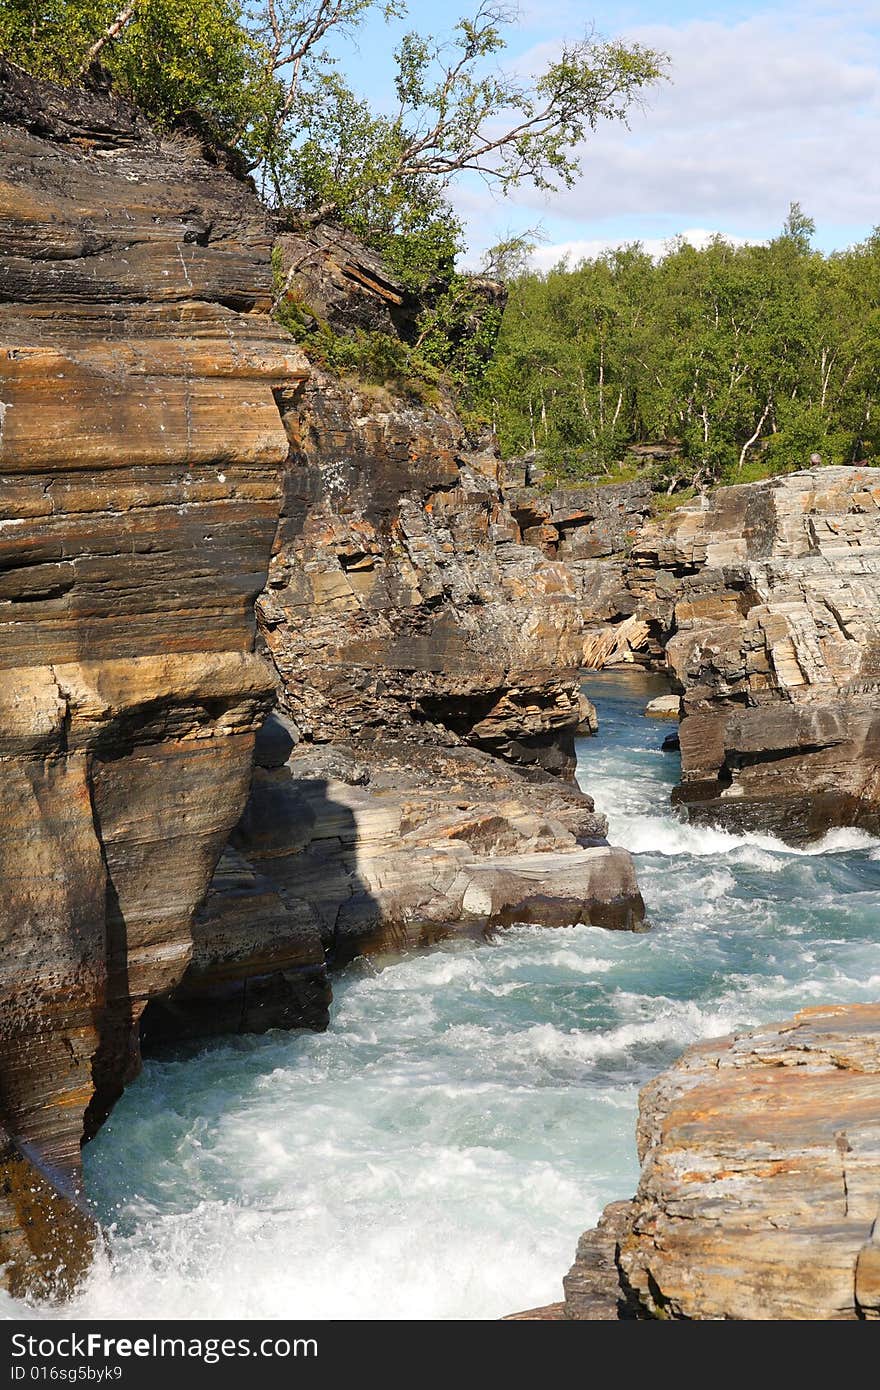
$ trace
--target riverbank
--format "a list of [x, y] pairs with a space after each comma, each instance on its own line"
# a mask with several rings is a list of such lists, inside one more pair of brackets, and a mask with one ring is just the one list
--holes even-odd
[[109, 1254], [63, 1314], [74, 1318], [124, 1315], [218, 1317], [490, 1318], [556, 1300], [579, 1234], [612, 1199], [631, 1196], [639, 1175], [634, 1136], [638, 1090], [690, 1043], [785, 1015], [808, 1004], [872, 999], [880, 986], [880, 945], [873, 938], [880, 897], [880, 849], [866, 836], [839, 830], [809, 852], [792, 851], [767, 838], [731, 835], [681, 824], [668, 807], [677, 756], [659, 751], [665, 728], [641, 714], [660, 682], [637, 672], [593, 677], [585, 688], [599, 709], [600, 734], [579, 744], [579, 773], [611, 819], [611, 840], [634, 848], [652, 931], [635, 936], [584, 926], [569, 929], [513, 928], [487, 944], [455, 939], [432, 949], [351, 966], [336, 979], [330, 1030], [322, 1035], [276, 1033], [188, 1047], [151, 1060], [84, 1156], [88, 1186], [109, 1233]]

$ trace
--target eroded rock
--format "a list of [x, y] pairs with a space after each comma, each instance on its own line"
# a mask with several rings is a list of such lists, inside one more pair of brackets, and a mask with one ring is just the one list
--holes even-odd
[[877, 832], [880, 822], [880, 469], [828, 466], [742, 486], [725, 488], [645, 529], [634, 546], [628, 581], [643, 616], [666, 630], [666, 661], [682, 694], [682, 782], [675, 796], [692, 818], [738, 828], [769, 831], [795, 844], [818, 836], [830, 826], [853, 825]]
[[[270, 230], [250, 190], [208, 163], [184, 139], [159, 140], [135, 112], [103, 95], [70, 92], [27, 78], [0, 58], [0, 707], [0, 819], [0, 1071], [4, 1126], [35, 1164], [77, 1187], [80, 1140], [95, 1128], [138, 1065], [138, 1019], [146, 1001], [179, 981], [192, 954], [191, 924], [228, 835], [247, 799], [254, 737], [274, 688], [266, 663], [254, 654], [253, 601], [264, 585], [277, 517], [287, 440], [273, 393], [306, 375], [302, 358], [266, 315], [271, 302]], [[26, 1276], [14, 1251], [6, 1281]]]
[[880, 1004], [808, 1008], [788, 1021], [693, 1047], [641, 1091], [638, 1135], [642, 1174], [633, 1202], [611, 1204], [596, 1229], [583, 1236], [575, 1264], [565, 1282], [566, 1316], [577, 1318], [626, 1316], [701, 1319], [796, 1320], [848, 1320], [879, 1316], [877, 1240], [880, 1179]]

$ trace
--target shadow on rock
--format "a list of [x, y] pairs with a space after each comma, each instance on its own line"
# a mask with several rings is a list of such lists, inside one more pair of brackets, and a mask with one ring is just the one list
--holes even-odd
[[[205, 904], [193, 923], [193, 958], [182, 981], [169, 995], [149, 1003], [140, 1032], [145, 1049], [178, 1040], [281, 1028], [327, 1028], [331, 996], [328, 967], [337, 958], [340, 933], [371, 932], [379, 921], [379, 907], [357, 873], [357, 826], [353, 810], [330, 799], [326, 777], [294, 774], [287, 761], [295, 745], [295, 731], [283, 715], [271, 714], [258, 737], [250, 799], [216, 870]], [[349, 783], [359, 772], [341, 761], [335, 773]]]

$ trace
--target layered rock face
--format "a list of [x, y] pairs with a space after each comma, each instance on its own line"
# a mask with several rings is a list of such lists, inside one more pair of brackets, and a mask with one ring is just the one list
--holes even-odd
[[681, 508], [638, 536], [627, 577], [641, 614], [666, 634], [666, 662], [682, 692], [682, 781], [676, 795], [693, 819], [774, 833], [793, 843], [815, 838], [831, 825], [855, 825], [877, 832], [880, 823], [880, 469], [829, 466], [754, 484], [720, 489], [698, 506]]
[[384, 263], [360, 241], [339, 226], [320, 224], [300, 232], [286, 232], [278, 237], [276, 244], [282, 278], [281, 291], [297, 306], [304, 325], [320, 321], [332, 326], [335, 332], [343, 333], [360, 330], [400, 336], [406, 339], [414, 337], [419, 305], [416, 296], [397, 280]]
[[273, 392], [305, 375], [302, 359], [266, 316], [271, 300], [270, 233], [248, 189], [177, 141], [160, 142], [134, 113], [108, 99], [34, 83], [3, 63], [0, 72], [0, 699], [0, 818], [0, 1078], [3, 1124], [34, 1160], [76, 1180], [80, 1141], [100, 1120], [138, 1064], [137, 1022], [146, 999], [176, 984], [191, 958], [191, 921], [249, 791], [254, 733], [271, 699], [272, 680], [254, 650], [253, 598], [263, 588], [277, 517], [287, 440]]
[[705, 1319], [842, 1320], [880, 1316], [880, 1005], [860, 1005], [807, 1009], [788, 1022], [690, 1048], [676, 1065], [645, 1088], [640, 1098], [639, 1151], [644, 1167], [633, 1203], [613, 1203], [597, 1229], [584, 1236], [567, 1282], [564, 1315], [574, 1319], [624, 1316]]
[[[651, 490], [647, 482], [635, 481], [631, 483], [569, 487], [558, 487], [548, 490], [516, 484], [505, 486], [505, 496], [509, 507], [520, 528], [524, 544], [537, 546], [549, 557], [574, 562], [581, 560], [621, 558], [629, 551], [650, 512]], [[510, 464], [505, 469], [509, 484]]]
[[[518, 910], [522, 921], [603, 920], [609, 925], [637, 926], [643, 912], [628, 856], [606, 849], [604, 821], [576, 787], [547, 774], [571, 774], [574, 737], [589, 716], [578, 691], [583, 644], [582, 584], [578, 574], [529, 544], [498, 482], [498, 457], [491, 446], [475, 450], [451, 410], [411, 404], [317, 375], [284, 404], [291, 444], [282, 517], [266, 590], [257, 603], [258, 622], [281, 679], [281, 702], [304, 739], [287, 770], [297, 782], [325, 782], [319, 797], [311, 788], [315, 843], [338, 835], [348, 854], [356, 853], [354, 900], [370, 899], [359, 920], [406, 932], [415, 924], [499, 921]], [[330, 742], [348, 749], [358, 767], [338, 774], [318, 750]], [[347, 808], [348, 835], [337, 828], [342, 807]]]
[[283, 703], [308, 741], [407, 737], [421, 724], [430, 740], [464, 741], [522, 765], [564, 771], [571, 767], [574, 732], [580, 720], [576, 675], [582, 646], [577, 582], [561, 563], [548, 563], [539, 551], [520, 543], [520, 531], [498, 489], [498, 459], [491, 447], [480, 453], [469, 446], [460, 423], [450, 409], [428, 409], [317, 374], [284, 408], [292, 441], [283, 512], [267, 590], [257, 605], [260, 625], [281, 677]]
[[613, 928], [639, 929], [645, 912], [628, 853], [607, 847], [605, 821], [570, 780], [575, 732], [585, 732], [592, 717], [578, 691], [582, 646], [582, 585], [578, 575], [527, 543], [499, 488], [497, 454], [471, 447], [455, 414], [357, 387], [316, 371], [306, 385], [285, 394], [281, 406], [291, 442], [282, 515], [266, 589], [257, 602], [258, 624], [279, 676], [279, 701], [289, 730], [260, 752], [250, 799], [194, 929], [195, 957], [181, 985], [146, 1017], [148, 1040], [221, 1030], [245, 1018], [249, 1027], [328, 1023], [322, 961], [342, 963], [358, 951], [429, 942], [451, 930], [481, 932], [516, 920], [555, 925], [587, 921]]

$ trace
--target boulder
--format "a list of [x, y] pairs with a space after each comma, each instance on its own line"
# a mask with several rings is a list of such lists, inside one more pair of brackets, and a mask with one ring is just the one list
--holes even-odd
[[646, 717], [664, 720], [678, 720], [680, 712], [680, 696], [671, 694], [656, 697], [649, 701], [644, 711]]

